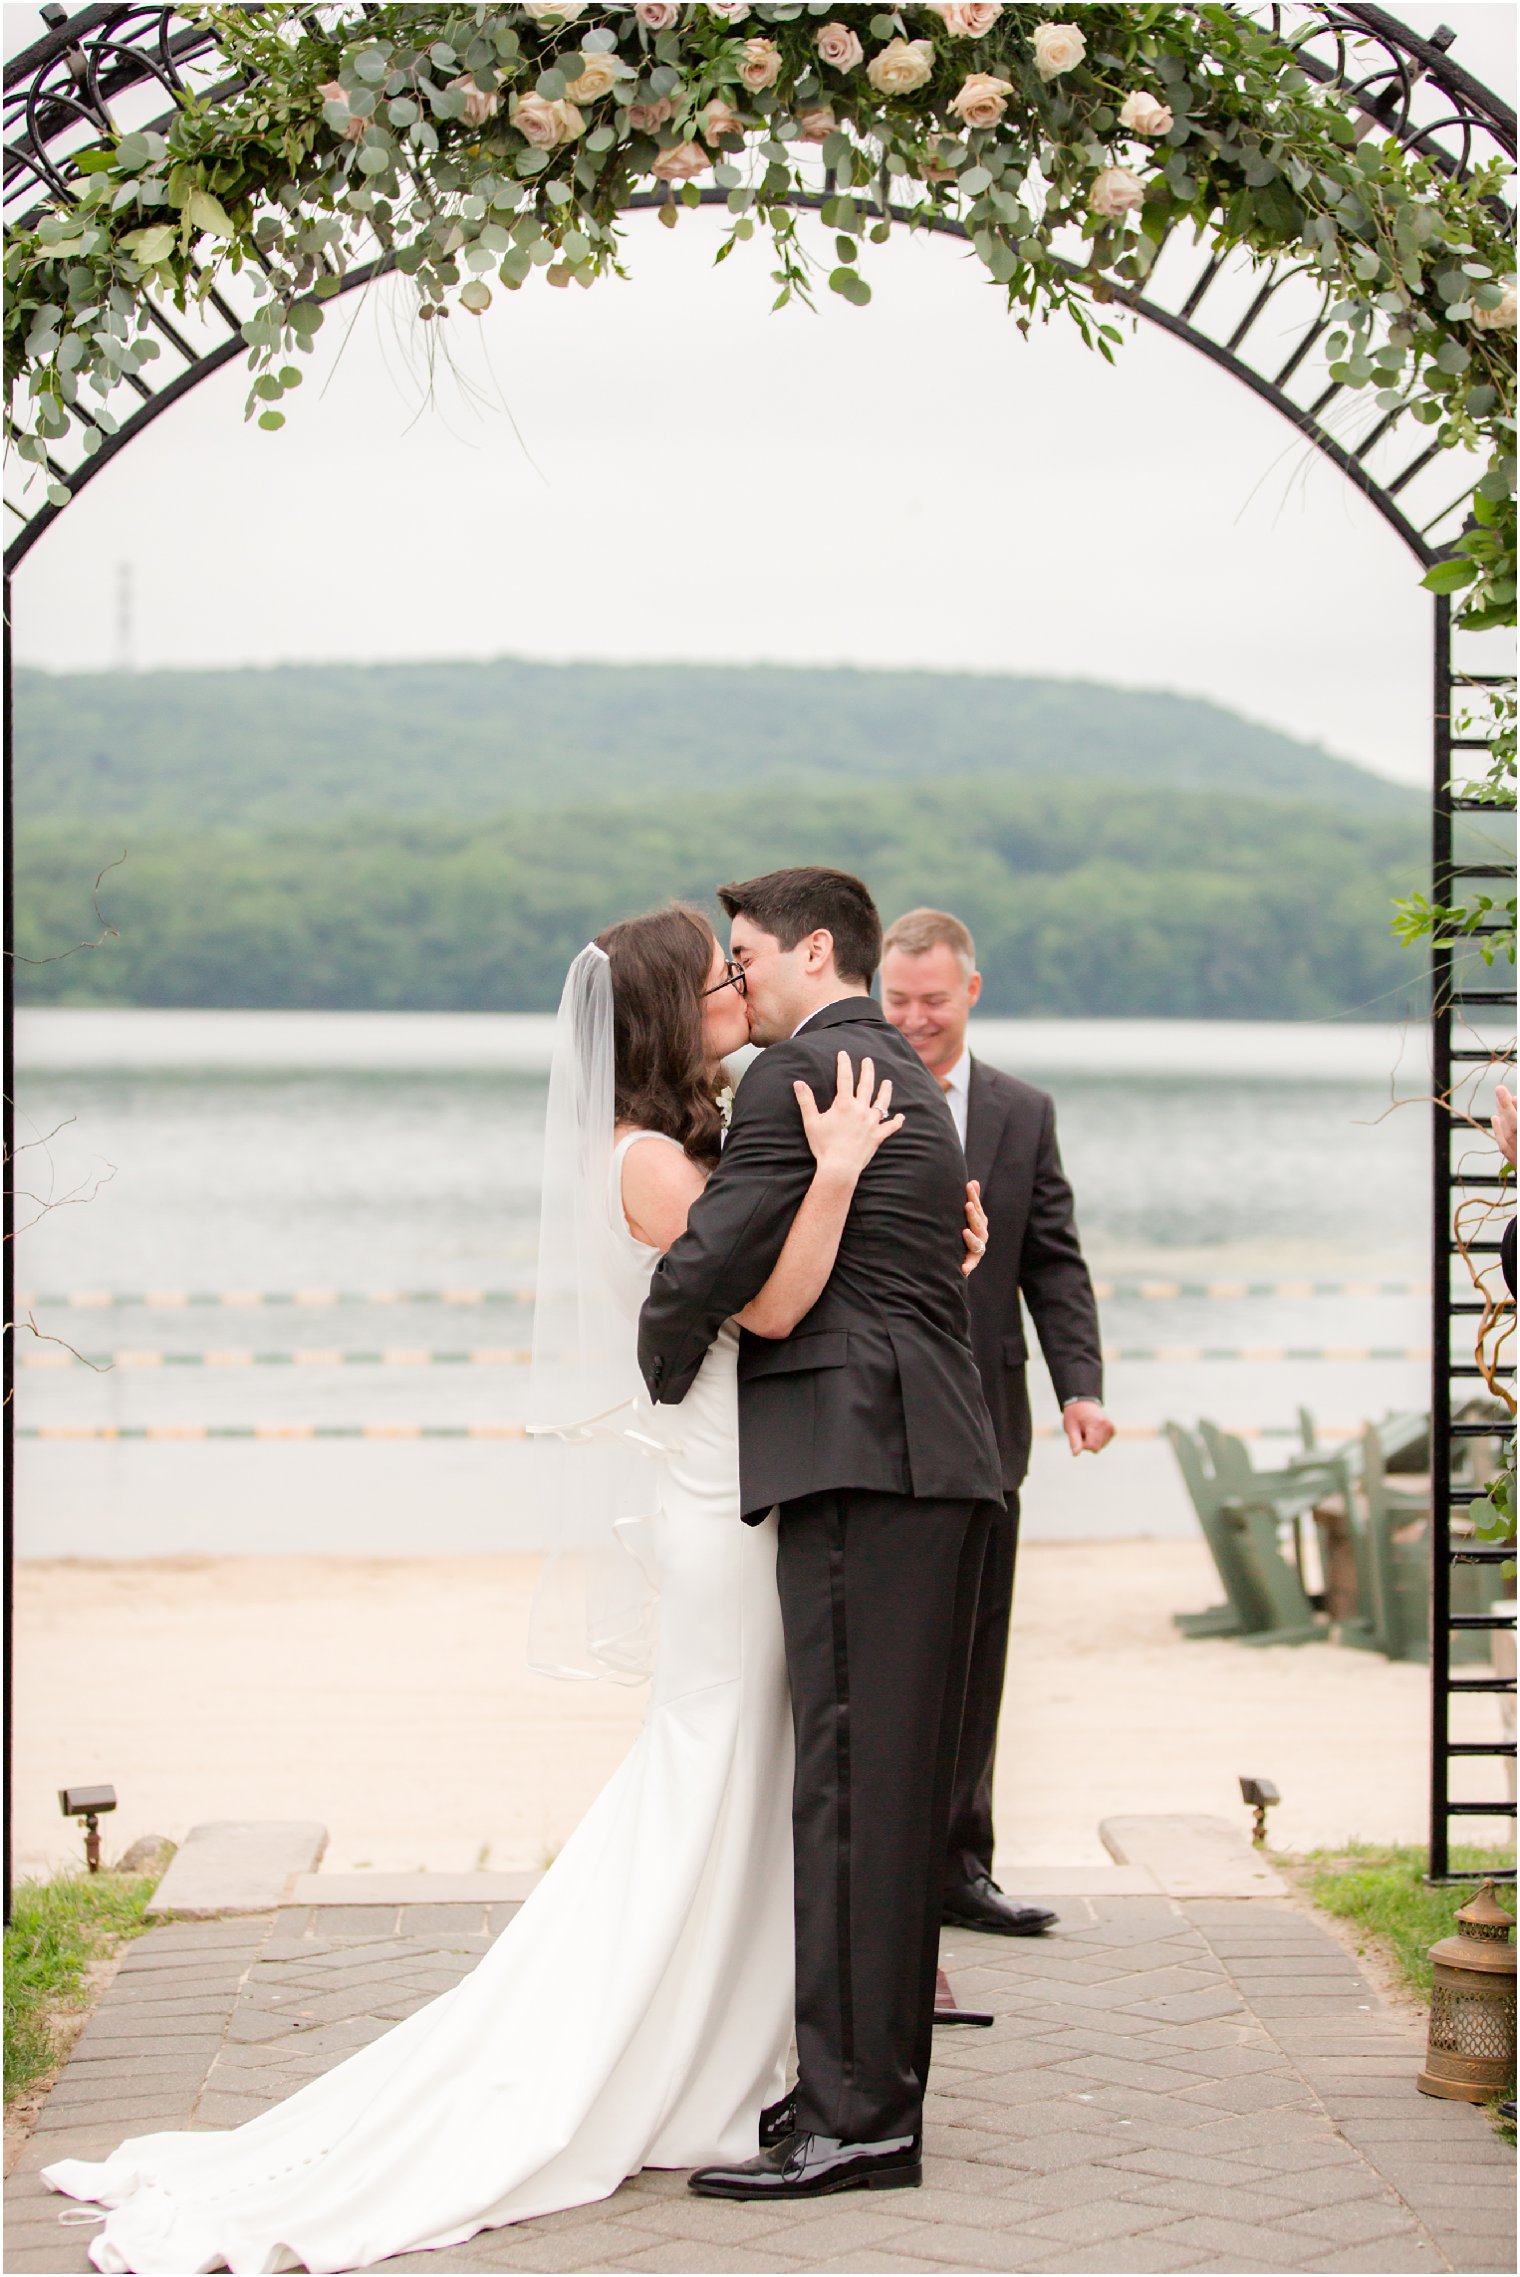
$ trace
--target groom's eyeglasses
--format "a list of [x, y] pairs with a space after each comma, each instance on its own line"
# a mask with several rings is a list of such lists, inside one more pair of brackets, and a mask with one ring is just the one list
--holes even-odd
[[726, 989], [734, 988], [741, 997], [747, 996], [747, 981], [744, 968], [733, 960], [725, 960], [725, 976], [722, 981], [701, 992], [702, 1000]]

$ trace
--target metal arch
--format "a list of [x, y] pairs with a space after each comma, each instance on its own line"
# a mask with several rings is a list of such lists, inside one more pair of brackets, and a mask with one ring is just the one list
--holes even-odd
[[[24, 220], [68, 194], [74, 155], [116, 125], [111, 106], [131, 97], [138, 111], [160, 91], [178, 100], [192, 76], [207, 77], [216, 93], [216, 34], [201, 23], [181, 24], [175, 9], [134, 0], [106, 0], [59, 19], [5, 71], [4, 192], [7, 215]], [[1115, 300], [1202, 352], [1274, 408], [1351, 480], [1424, 566], [1440, 555], [1444, 511], [1425, 523], [1396, 501], [1432, 460], [1422, 429], [1411, 437], [1396, 411], [1343, 437], [1322, 416], [1334, 402], [1343, 415], [1349, 400], [1326, 378], [1306, 403], [1289, 390], [1309, 375], [1326, 326], [1309, 292], [1275, 354], [1263, 362], [1247, 340], [1265, 338], [1262, 316], [1285, 314], [1285, 289], [1305, 273], [1299, 261], [1271, 264], [1240, 321], [1212, 323], [1200, 310], [1228, 265], [1222, 256], [1208, 253], [1183, 292], [1163, 293], [1158, 280], [1180, 264], [1175, 230], [1144, 294]], [[1460, 175], [1479, 157], [1514, 155], [1515, 113], [1450, 58], [1440, 40], [1421, 39], [1378, 6], [1292, 6], [1273, 1], [1249, 12], [1292, 45], [1303, 70], [1322, 84], [1341, 86], [1373, 125]], [[85, 458], [72, 437], [73, 464], [50, 457], [46, 472], [76, 495], [157, 415], [243, 351], [239, 311], [228, 303], [236, 289], [229, 281], [200, 312], [199, 324], [221, 334], [197, 346], [155, 296], [146, 309], [171, 358], [163, 380], [127, 375], [141, 401]], [[3, 557], [9, 575], [64, 508], [43, 501], [31, 509], [6, 499], [12, 532]], [[368, 283], [394, 264], [384, 254], [345, 275], [342, 290]], [[1380, 480], [1368, 462], [1395, 442], [1407, 445]], [[930, 232], [964, 238], [963, 226], [947, 214], [927, 221]], [[633, 210], [649, 207], [664, 193], [648, 192], [629, 201]], [[1421, 89], [1433, 94], [1433, 116], [1419, 113]], [[173, 108], [137, 122], [163, 126]], [[808, 193], [790, 202], [815, 208], [820, 199]], [[703, 203], [722, 204], [722, 193], [707, 190]]]
[[[1403, 502], [1439, 455], [1422, 430], [1410, 436], [1398, 411], [1378, 419], [1315, 364], [1328, 322], [1301, 261], [1270, 263], [1241, 315], [1221, 305], [1246, 266], [1209, 251], [1193, 266], [1173, 231], [1142, 295], [1114, 294], [1114, 303], [1188, 343], [1267, 403], [1353, 483], [1424, 567], [1455, 537], [1466, 494], [1418, 518]], [[5, 66], [3, 181], [7, 217], [22, 220], [69, 196], [75, 154], [121, 126], [112, 106], [184, 96], [198, 65], [213, 75], [197, 92], [213, 95], [236, 81], [214, 78], [218, 51], [213, 30], [141, 0], [108, 0], [65, 16], [60, 5], [45, 9], [51, 28]], [[1448, 55], [1449, 37], [1421, 38], [1379, 6], [1273, 3], [1242, 10], [1291, 44], [1304, 71], [1323, 86], [1340, 88], [1365, 122], [1459, 179], [1491, 157], [1515, 157], [1515, 112]], [[1436, 940], [1432, 960], [1437, 1062], [1432, 1412], [1432, 1875], [1448, 1871], [1449, 1543], [1452, 1408], [1450, 1270], [1451, 1143], [1461, 1125], [1449, 1106], [1453, 1007], [1462, 1001], [1449, 941]], [[132, 376], [140, 401], [89, 457], [48, 469], [76, 495], [156, 417], [245, 350], [230, 283], [187, 325], [151, 299], [146, 308], [175, 365], [160, 382]], [[1449, 603], [1436, 601], [1433, 898], [1442, 901], [1453, 873], [1452, 698], [1464, 677], [1453, 668]], [[45, 503], [30, 513], [6, 502], [18, 527], [5, 550], [4, 935], [11, 941], [10, 577], [62, 509]], [[14, 1371], [14, 1195], [7, 1175], [0, 1260], [5, 1454], [12, 1455]], [[5, 1682], [5, 1899], [10, 1918], [9, 1770], [14, 1471], [6, 1460], [3, 1522]], [[3, 1118], [6, 1165], [14, 1160], [13, 964], [4, 958]], [[385, 254], [342, 277], [340, 293], [365, 285], [395, 265]], [[965, 227], [946, 213], [922, 223], [932, 233], [966, 240]], [[1357, 427], [1338, 435], [1323, 416], [1334, 406]], [[1287, 318], [1268, 356], [1266, 316]], [[639, 192], [629, 210], [661, 204], [664, 193]], [[193, 332], [218, 324], [222, 335], [197, 346]], [[822, 196], [798, 193], [789, 203], [816, 209]], [[1392, 462], [1381, 475], [1369, 464], [1375, 451]], [[701, 203], [726, 204], [725, 193], [709, 188]], [[1288, 305], [1302, 282], [1304, 306], [1290, 315]], [[172, 110], [133, 123], [163, 126]]]

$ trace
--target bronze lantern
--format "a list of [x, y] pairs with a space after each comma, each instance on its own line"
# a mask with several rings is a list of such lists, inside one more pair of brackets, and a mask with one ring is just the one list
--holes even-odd
[[1416, 2082], [1420, 2091], [1433, 2096], [1481, 2103], [1505, 2090], [1513, 2076], [1516, 2052], [1516, 1953], [1509, 1940], [1514, 1920], [1496, 1901], [1492, 1879], [1456, 1915], [1457, 1932], [1429, 1948], [1434, 1971], [1426, 2063]]

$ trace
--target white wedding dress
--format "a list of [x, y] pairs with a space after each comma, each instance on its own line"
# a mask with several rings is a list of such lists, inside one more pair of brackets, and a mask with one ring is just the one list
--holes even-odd
[[[97, 2269], [152, 2277], [358, 2270], [395, 2254], [458, 2244], [480, 2230], [604, 2198], [641, 2167], [684, 2168], [754, 2155], [761, 2107], [781, 2095], [792, 2024], [791, 1727], [775, 1569], [775, 1518], [751, 1528], [739, 1522], [735, 1329], [725, 1329], [681, 1405], [640, 1412], [639, 1429], [660, 1440], [658, 1513], [647, 1524], [659, 1585], [660, 1634], [647, 1717], [637, 1742], [533, 1893], [470, 1977], [322, 2077], [233, 2132], [162, 2133], [131, 2139], [101, 2164], [64, 2160], [43, 2171], [52, 2190], [111, 2209], [89, 2249]], [[615, 1231], [619, 1307], [631, 1334], [657, 1254], [629, 1234], [619, 1200], [622, 1159], [638, 1132], [614, 1149], [608, 1200]]]

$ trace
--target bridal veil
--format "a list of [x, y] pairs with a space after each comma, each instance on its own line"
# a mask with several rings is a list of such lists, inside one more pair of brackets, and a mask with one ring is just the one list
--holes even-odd
[[636, 1360], [635, 1326], [622, 1285], [627, 1275], [611, 1216], [615, 1109], [612, 981], [607, 955], [589, 944], [569, 967], [558, 1013], [549, 1081], [528, 1425], [533, 1500], [547, 1551], [530, 1615], [529, 1660], [536, 1669], [559, 1676], [642, 1682], [653, 1664], [657, 1603], [643, 1532], [658, 1506], [652, 1441], [640, 1425], [648, 1410]]

